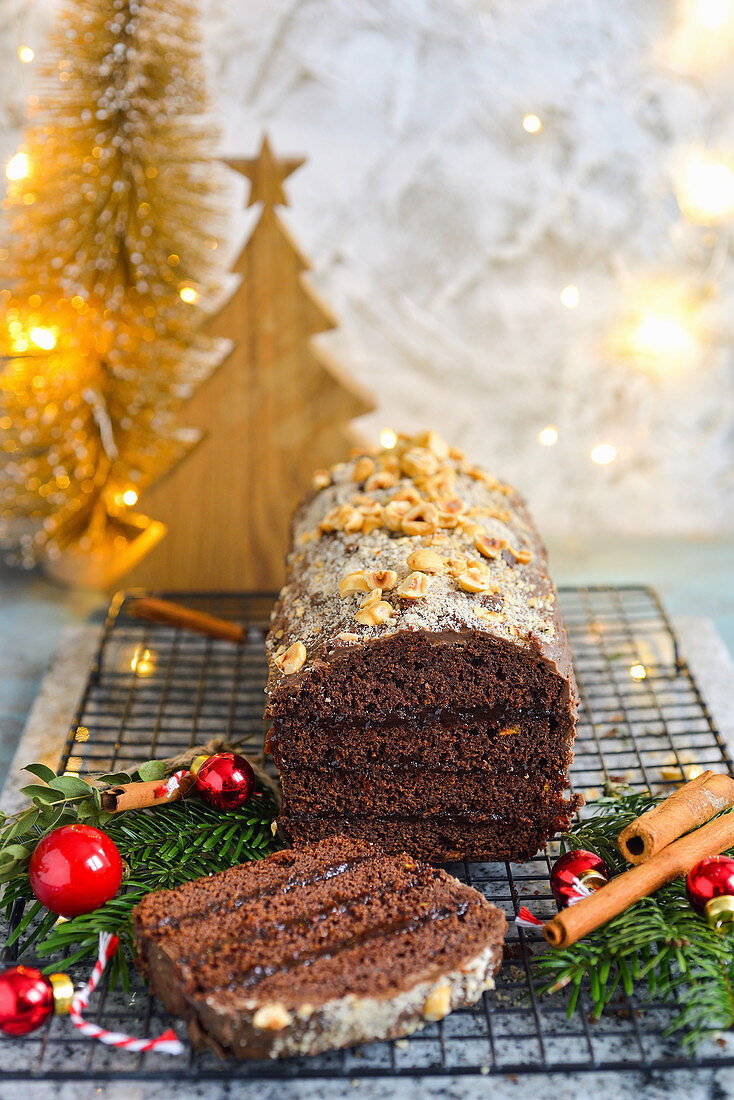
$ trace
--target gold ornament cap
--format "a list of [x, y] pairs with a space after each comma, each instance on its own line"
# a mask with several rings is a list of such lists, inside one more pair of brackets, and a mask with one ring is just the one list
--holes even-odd
[[188, 770], [195, 776], [197, 775], [200, 769], [206, 761], [210, 758], [210, 754], [203, 754], [194, 758]]
[[53, 973], [49, 977], [53, 992], [54, 1008], [55, 1015], [60, 1015], [68, 1013], [70, 1009], [74, 993], [74, 985], [68, 975], [61, 973]]
[[705, 910], [707, 922], [718, 931], [734, 931], [734, 896], [725, 895], [712, 898], [706, 903]]
[[598, 871], [593, 869], [589, 869], [580, 873], [577, 877], [580, 882], [591, 891], [596, 891], [608, 883], [608, 879]]

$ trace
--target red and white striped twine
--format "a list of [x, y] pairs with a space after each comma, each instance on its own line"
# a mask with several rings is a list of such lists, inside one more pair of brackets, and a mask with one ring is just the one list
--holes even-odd
[[169, 796], [175, 792], [180, 787], [182, 778], [190, 774], [189, 769], [182, 769], [172, 774], [165, 783], [155, 789], [155, 795], [160, 798]]
[[172, 1029], [168, 1029], [159, 1036], [152, 1039], [136, 1039], [119, 1032], [111, 1031], [84, 1020], [81, 1014], [86, 1007], [92, 993], [98, 985], [109, 959], [114, 956], [119, 942], [118, 937], [110, 933], [100, 933], [98, 956], [89, 979], [85, 986], [74, 994], [69, 1015], [74, 1026], [85, 1036], [96, 1039], [105, 1044], [135, 1052], [142, 1052], [155, 1050], [171, 1054], [180, 1054], [184, 1052], [184, 1046], [178, 1039]]
[[531, 911], [523, 905], [519, 910], [514, 922], [518, 926], [529, 929], [537, 929], [543, 927], [544, 921], [535, 916]]

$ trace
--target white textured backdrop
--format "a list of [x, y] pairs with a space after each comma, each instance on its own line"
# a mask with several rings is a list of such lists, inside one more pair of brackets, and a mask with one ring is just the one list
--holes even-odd
[[[314, 265], [313, 279], [340, 317], [341, 328], [325, 340], [346, 368], [375, 393], [380, 410], [361, 425], [375, 437], [385, 425], [408, 429], [430, 424], [524, 489], [543, 529], [552, 532], [624, 531], [706, 533], [734, 529], [734, 264], [729, 260], [727, 224], [702, 229], [681, 217], [673, 183], [676, 164], [696, 146], [734, 152], [734, 26], [713, 33], [702, 60], [696, 33], [682, 33], [682, 9], [668, 0], [373, 0], [203, 0], [206, 40], [225, 153], [251, 155], [267, 126], [277, 153], [308, 155], [308, 164], [288, 181], [290, 225]], [[628, 314], [661, 276], [671, 281], [695, 320], [693, 347], [684, 362], [650, 371], [620, 354], [614, 340]], [[0, 154], [6, 158], [17, 148], [32, 66], [18, 63], [17, 46], [28, 43], [40, 54], [53, 0], [0, 0]], [[589, 451], [600, 442], [616, 446], [617, 459], [606, 467], [592, 463]], [[579, 308], [564, 309], [559, 294], [568, 283], [579, 287]], [[536, 436], [549, 423], [559, 431], [556, 446], [541, 447]], [[531, 111], [543, 121], [539, 134], [525, 133], [522, 118]]]

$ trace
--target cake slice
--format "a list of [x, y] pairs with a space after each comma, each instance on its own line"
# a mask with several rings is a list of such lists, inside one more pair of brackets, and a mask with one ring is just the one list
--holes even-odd
[[403, 1036], [461, 1006], [471, 1004], [494, 985], [493, 976], [501, 963], [506, 917], [477, 891], [440, 870], [421, 863], [406, 854], [388, 856], [371, 843], [338, 836], [295, 850], [277, 852], [261, 862], [242, 865], [176, 888], [149, 893], [134, 910], [133, 921], [141, 968], [149, 978], [151, 989], [171, 1012], [187, 1019], [191, 1042], [242, 1059], [312, 1054], [365, 1041]]

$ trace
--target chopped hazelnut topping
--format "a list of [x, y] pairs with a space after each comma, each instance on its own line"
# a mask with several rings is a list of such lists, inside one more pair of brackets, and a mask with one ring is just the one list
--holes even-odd
[[411, 506], [410, 502], [404, 500], [398, 501], [392, 500], [384, 507], [384, 521], [385, 525], [390, 531], [397, 532], [402, 530], [403, 519], [406, 513], [410, 510]]
[[461, 574], [457, 577], [457, 581], [460, 587], [465, 591], [473, 593], [478, 593], [487, 591], [488, 587], [486, 580], [476, 573], [467, 571]]
[[360, 609], [365, 609], [373, 606], [381, 600], [382, 592], [379, 587], [375, 587], [368, 592], [368, 593], [362, 600], [359, 605]]
[[466, 557], [460, 556], [449, 558], [447, 565], [449, 574], [455, 579], [467, 569], [467, 561]]
[[423, 487], [429, 498], [435, 501], [439, 501], [453, 496], [455, 489], [455, 483], [456, 475], [455, 470], [451, 467], [441, 467], [437, 473], [432, 477], [426, 479]]
[[339, 582], [339, 592], [341, 597], [345, 597], [350, 594], [356, 592], [369, 592], [373, 586], [369, 584], [363, 572], [359, 571], [348, 574]]
[[368, 496], [364, 496], [362, 502], [359, 504], [358, 509], [363, 516], [375, 516], [381, 519], [383, 511], [383, 507], [378, 501], [374, 500]]
[[417, 600], [425, 598], [427, 592], [432, 580], [430, 576], [421, 572], [412, 572], [400, 585], [397, 590], [398, 594], [402, 599], [411, 600]]
[[443, 529], [451, 529], [456, 528], [459, 524], [459, 518], [453, 513], [442, 510], [440, 510], [438, 516], [438, 526]]
[[507, 546], [506, 540], [492, 537], [481, 529], [483, 533], [474, 535], [473, 539], [473, 543], [476, 549], [486, 558], [496, 558]]
[[361, 456], [355, 463], [352, 473], [352, 479], [356, 482], [362, 482], [375, 473], [376, 468], [375, 463], [372, 458], [365, 456]]
[[334, 508], [318, 523], [318, 531], [321, 533], [330, 533], [338, 529], [337, 526], [337, 518], [339, 510], [340, 509]]
[[366, 535], [372, 531], [382, 526], [382, 518], [374, 515], [368, 515], [364, 517], [362, 527], [362, 533]]
[[432, 574], [439, 573], [443, 571], [445, 563], [443, 558], [433, 550], [423, 547], [418, 547], [408, 556], [407, 563], [410, 569]]
[[378, 456], [377, 461], [381, 471], [392, 474], [397, 481], [400, 475], [400, 464], [396, 455], [391, 452], [384, 452]]
[[369, 492], [380, 489], [389, 489], [394, 487], [397, 483], [398, 475], [387, 470], [380, 470], [369, 477], [365, 483], [365, 490]]
[[344, 504], [338, 511], [337, 518], [338, 524], [341, 529], [348, 533], [354, 533], [360, 530], [363, 524], [363, 517], [361, 513], [350, 504]]
[[505, 621], [506, 615], [502, 612], [493, 610], [486, 608], [479, 608], [476, 612], [477, 616], [486, 621], [492, 623]]
[[464, 571], [459, 574], [456, 579], [463, 590], [474, 593], [492, 591], [496, 589], [496, 587], [487, 568], [478, 561], [474, 560], [469, 560]]
[[261, 1006], [255, 1013], [252, 1020], [253, 1027], [263, 1030], [279, 1031], [290, 1025], [292, 1021], [292, 1016], [282, 1004], [278, 1003], [269, 1003]]
[[436, 507], [432, 503], [424, 501], [409, 509], [403, 517], [402, 530], [406, 535], [413, 536], [433, 533], [437, 529], [439, 515]]
[[403, 473], [412, 478], [419, 477], [429, 477], [436, 473], [438, 466], [438, 461], [435, 455], [423, 447], [413, 447], [404, 453], [401, 459], [401, 469]]
[[306, 648], [302, 642], [297, 641], [281, 654], [275, 656], [274, 661], [276, 665], [285, 675], [289, 675], [299, 671], [305, 662], [306, 658]]
[[370, 589], [377, 588], [386, 591], [394, 588], [397, 583], [398, 579], [397, 573], [392, 570], [384, 570], [380, 571], [369, 571], [364, 574], [364, 578]]
[[337, 636], [337, 640], [348, 643], [356, 643], [360, 641], [360, 638], [358, 634], [347, 632], [340, 632]]
[[443, 460], [449, 456], [449, 448], [445, 441], [434, 431], [428, 430], [418, 434], [413, 440], [418, 446], [428, 449], [438, 460]]
[[321, 469], [314, 472], [312, 483], [315, 490], [320, 490], [330, 485], [332, 480], [330, 472], [324, 469]]
[[423, 1013], [424, 1019], [428, 1021], [437, 1021], [442, 1019], [450, 1012], [451, 1000], [451, 993], [449, 985], [445, 983], [438, 986], [429, 996], [424, 1004]]
[[385, 601], [381, 601], [359, 609], [355, 615], [355, 620], [361, 624], [369, 626], [378, 625], [388, 620], [392, 614], [392, 608], [390, 604]]
[[481, 525], [465, 517], [461, 517], [459, 523], [462, 535], [471, 540], [475, 538], [487, 534], [486, 529]]
[[533, 556], [533, 552], [529, 548], [517, 549], [512, 546], [507, 546], [507, 550], [515, 559], [518, 563], [525, 564], [532, 560]]
[[417, 504], [423, 501], [421, 494], [414, 486], [409, 485], [401, 488], [392, 496], [391, 501], [395, 502], [406, 501], [412, 504]]

